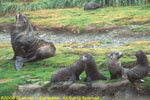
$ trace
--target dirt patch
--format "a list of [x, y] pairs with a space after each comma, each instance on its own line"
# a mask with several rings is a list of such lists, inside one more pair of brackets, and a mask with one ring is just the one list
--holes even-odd
[[[141, 36], [146, 36], [150, 35], [149, 32], [150, 31], [142, 32], [134, 32], [130, 31], [130, 28], [134, 27], [138, 27], [141, 25], [135, 25], [119, 26], [114, 26], [100, 27], [96, 27], [96, 25], [92, 24], [94, 25], [89, 25], [83, 29], [81, 30], [77, 29], [79, 28], [68, 26], [64, 26], [56, 27], [42, 26], [34, 24], [33, 23], [33, 27], [36, 32], [37, 30], [37, 33], [40, 33], [41, 31], [45, 31], [54, 33], [56, 36], [57, 34], [58, 33], [62, 35], [65, 33], [67, 33], [67, 35], [77, 35], [86, 34], [88, 37], [89, 33], [90, 35], [94, 35], [98, 37], [99, 35], [112, 33], [113, 37], [121, 38], [128, 37], [134, 37], [139, 38]], [[11, 28], [13, 24], [14, 23], [1, 23], [0, 26], [0, 32], [5, 33], [10, 33]], [[79, 34], [72, 34], [74, 33], [81, 33]], [[109, 36], [111, 37], [110, 34]], [[2, 39], [2, 36], [1, 37]]]
[[23, 75], [18, 78], [30, 78], [32, 76], [28, 75]]
[[13, 24], [11, 23], [1, 23], [0, 26], [0, 32], [9, 33]]
[[121, 18], [119, 19], [113, 20], [113, 22], [126, 21], [133, 19], [134, 18], [127, 17], [123, 17], [125, 18]]
[[[116, 36], [121, 37], [134, 37], [145, 36], [150, 35], [149, 32], [133, 32], [129, 30], [131, 27], [134, 27], [134, 25], [130, 26], [129, 26], [122, 28], [117, 28], [119, 29], [115, 30], [116, 34]], [[136, 24], [135, 26], [137, 26]]]
[[52, 31], [58, 33], [66, 32], [70, 32], [74, 34], [74, 33], [78, 34], [81, 33], [79, 34], [86, 33], [90, 33], [94, 32], [95, 33], [99, 33], [103, 34], [113, 30], [116, 29], [121, 29], [126, 27], [128, 26], [113, 26], [101, 27], [97, 27], [94, 25], [89, 25], [86, 27], [82, 29], [81, 30], [76, 27], [66, 26], [53, 27], [52, 25], [52, 27], [46, 26], [33, 25], [34, 29], [38, 31], [40, 30], [41, 31]]
[[[85, 84], [81, 84], [75, 83], [70, 86], [64, 85], [57, 86], [51, 87], [42, 87], [38, 82], [33, 84], [20, 85], [17, 91], [13, 94], [14, 96], [25, 97], [35, 97], [38, 99], [36, 100], [40, 100], [41, 97], [58, 97], [61, 99], [59, 100], [63, 100], [64, 97], [67, 97], [68, 99], [66, 100], [73, 100], [71, 98], [72, 97], [80, 97], [81, 99], [79, 100], [83, 100], [82, 98], [85, 97], [100, 97], [96, 100], [101, 100], [100, 98], [103, 98], [103, 100], [112, 100], [112, 96], [113, 98], [113, 100], [119, 99], [120, 100], [128, 100], [126, 99], [135, 100], [143, 100], [143, 99], [140, 98], [145, 98], [144, 100], [149, 100], [146, 98], [150, 98], [149, 93], [150, 92], [143, 93], [139, 91], [142, 91], [137, 88], [139, 87], [135, 85], [130, 83], [128, 80], [124, 80], [124, 81], [109, 83], [105, 83], [101, 81], [97, 82], [94, 82], [91, 87], [90, 87]], [[69, 97], [70, 95], [70, 99], [69, 98]]]
[[[77, 47], [84, 48], [95, 48], [106, 47], [110, 47], [123, 46], [127, 44], [127, 43], [141, 41], [145, 41], [150, 40], [150, 33], [149, 35], [150, 30], [148, 29], [144, 30], [144, 28], [140, 28], [144, 31], [142, 32], [135, 32], [131, 31], [132, 28], [135, 29], [143, 26], [137, 25], [132, 25], [121, 27], [116, 26], [112, 27], [95, 28], [97, 27], [93, 25], [89, 25], [87, 29], [83, 30], [83, 31], [85, 31], [80, 34], [74, 34], [71, 32], [72, 28], [68, 26], [68, 29], [63, 27], [45, 27], [38, 28], [41, 26], [34, 26], [35, 30], [38, 30], [34, 32], [37, 36], [38, 37], [47, 41], [53, 42], [55, 44], [62, 44], [67, 43], [66, 47], [69, 47], [70, 49], [69, 43], [74, 43], [72, 44], [79, 43], [83, 45], [74, 45], [70, 48], [79, 48]], [[5, 34], [4, 32], [0, 32], [0, 42], [9, 42], [11, 41], [10, 36], [9, 34]], [[40, 31], [42, 30], [50, 30], [48, 31]]]
[[[118, 36], [123, 36], [121, 35], [125, 36], [128, 35], [126, 36], [130, 35], [134, 36], [135, 35], [145, 35], [149, 33], [147, 32], [130, 32], [129, 33], [128, 28], [133, 25], [125, 26], [114, 26], [100, 27], [96, 27], [93, 23], [92, 25], [88, 25], [88, 26], [82, 29], [81, 30], [76, 27], [66, 26], [58, 26], [60, 27], [56, 26], [58, 27], [53, 26], [49, 27], [51, 26], [42, 26], [34, 24], [32, 24], [35, 31], [52, 31], [56, 33], [62, 33], [66, 32], [75, 33], [91, 33], [95, 32], [93, 33], [98, 33], [102, 34], [110, 32], [114, 30], [117, 30]], [[14, 23], [0, 23], [0, 32], [9, 33], [10, 33], [11, 28], [13, 24]]]
[[0, 79], [0, 83], [2, 83], [7, 82], [13, 80], [11, 79], [2, 79], [1, 81]]
[[81, 33], [90, 32], [88, 33], [92, 32], [103, 33], [109, 33], [107, 32], [112, 31], [116, 29], [121, 29], [126, 27], [128, 26], [114, 26], [100, 27], [98, 28], [90, 25], [86, 27], [81, 31]]

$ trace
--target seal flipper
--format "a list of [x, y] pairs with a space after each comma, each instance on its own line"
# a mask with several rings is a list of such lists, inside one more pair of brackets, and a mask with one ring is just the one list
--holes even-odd
[[65, 83], [63, 82], [53, 82], [53, 84], [59, 85], [63, 85]]
[[68, 82], [68, 85], [70, 85], [74, 83], [76, 79], [75, 75], [73, 71], [71, 71], [71, 76]]
[[68, 82], [68, 85], [72, 85], [75, 81], [75, 75], [71, 76], [71, 77]]
[[34, 56], [31, 58], [24, 58], [20, 56], [16, 56], [16, 63], [15, 61], [16, 66], [16, 70], [19, 70], [17, 71], [21, 70], [22, 66], [23, 66], [24, 62], [29, 62], [34, 60], [35, 58], [36, 60], [36, 56]]
[[18, 70], [22, 70], [21, 69], [24, 63], [23, 58], [19, 56], [16, 56], [16, 62], [15, 60], [16, 70], [20, 71]]
[[87, 76], [86, 79], [87, 85], [90, 86], [92, 85], [92, 78], [89, 76]]
[[35, 60], [36, 60], [37, 56], [34, 56], [30, 58], [23, 58], [23, 61], [26, 62], [31, 62]]
[[142, 79], [140, 79], [140, 82], [142, 83], [146, 82]]
[[21, 70], [22, 67], [24, 63], [23, 61], [16, 60], [15, 64], [16, 66], [16, 70], [19, 70], [17, 71]]
[[138, 80], [133, 81], [139, 83], [143, 83], [146, 82], [142, 79], [138, 79], [140, 80]]

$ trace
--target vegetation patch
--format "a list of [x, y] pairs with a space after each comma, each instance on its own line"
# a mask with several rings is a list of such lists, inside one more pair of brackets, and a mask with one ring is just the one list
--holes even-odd
[[[150, 20], [149, 15], [150, 17], [150, 11], [149, 13], [150, 6], [128, 6], [130, 7], [126, 7], [114, 8], [115, 7], [102, 8], [95, 10], [84, 11], [83, 8], [75, 8], [55, 9], [42, 10], [32, 11], [23, 11], [23, 12], [29, 19], [33, 25], [37, 26], [37, 28], [44, 29], [44, 28], [48, 29], [63, 30], [67, 30], [75, 33], [79, 33], [83, 31], [88, 31], [99, 30], [100, 28], [107, 27], [118, 27], [122, 26], [135, 24], [138, 25], [144, 24], [149, 24]], [[14, 14], [6, 14], [5, 16], [1, 17], [0, 18], [0, 24], [8, 23], [12, 23], [15, 21], [15, 17], [9, 17], [7, 16], [11, 16]], [[145, 26], [138, 28], [131, 28], [131, 31], [148, 31], [149, 29], [150, 28], [146, 25]]]
[[83, 43], [75, 42], [63, 44], [61, 46], [65, 47], [68, 48], [66, 47], [77, 48], [94, 48], [98, 47], [102, 44], [110, 44], [113, 42], [109, 41], [104, 42], [102, 41], [98, 42], [100, 41], [96, 41], [94, 42], [85, 42]]
[[[110, 75], [106, 66], [107, 64], [108, 58], [111, 52], [114, 51], [119, 51], [123, 52], [124, 55], [121, 59], [122, 65], [127, 68], [132, 68], [136, 63], [136, 58], [134, 55], [137, 51], [141, 49], [145, 51], [149, 59], [150, 59], [149, 47], [150, 41], [141, 41], [139, 42], [129, 43], [128, 45], [119, 47], [112, 47], [111, 49], [105, 48], [107, 47], [101, 48], [79, 48], [81, 47], [75, 48], [65, 48], [66, 44], [60, 44], [56, 45], [57, 50], [56, 51], [56, 56], [54, 57], [35, 62], [25, 63], [24, 67], [20, 71], [16, 71], [15, 66], [15, 61], [11, 60], [6, 60], [5, 58], [11, 57], [13, 56], [13, 52], [10, 43], [0, 43], [0, 68], [0, 73], [2, 73], [0, 76], [0, 80], [11, 79], [11, 80], [0, 83], [0, 96], [11, 95], [17, 89], [19, 84], [23, 84], [39, 82], [39, 84], [43, 84], [45, 81], [49, 81], [51, 77], [54, 72], [61, 68], [70, 66], [75, 61], [82, 55], [88, 53], [89, 53], [93, 54], [96, 61], [97, 67], [97, 69], [105, 75], [109, 79], [105, 81], [104, 82], [108, 83], [116, 81], [120, 81], [119, 80], [115, 80], [111, 81], [109, 80], [110, 76]], [[83, 81], [86, 76], [85, 72], [84, 71], [81, 75], [82, 80], [78, 81], [76, 82], [85, 84]], [[146, 82], [142, 85], [145, 87], [149, 87], [149, 77], [148, 76], [145, 80]], [[30, 76], [28, 77], [25, 76]]]
[[43, 9], [61, 8], [68, 8], [79, 7], [83, 7], [84, 4], [88, 2], [95, 2], [100, 3], [102, 7], [109, 7], [111, 6], [116, 7], [125, 6], [138, 5], [142, 5], [149, 4], [150, 2], [149, 0], [1, 0], [0, 3], [0, 10], [4, 13], [11, 12], [22, 11], [26, 10], [33, 11]]

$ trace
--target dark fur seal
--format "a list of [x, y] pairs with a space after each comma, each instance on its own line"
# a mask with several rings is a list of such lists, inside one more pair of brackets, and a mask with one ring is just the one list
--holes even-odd
[[136, 58], [137, 58], [136, 62], [136, 66], [127, 72], [128, 79], [131, 83], [138, 82], [143, 82], [141, 79], [147, 76], [148, 72], [148, 60], [146, 55], [145, 52], [144, 52], [141, 50], [140, 50], [136, 52]]
[[48, 58], [54, 56], [55, 54], [56, 49], [53, 43], [38, 39], [35, 35], [32, 26], [26, 17], [27, 16], [25, 16], [19, 12], [16, 15], [16, 21], [13, 26], [10, 34], [11, 36], [11, 42], [14, 53], [14, 55], [13, 59], [17, 60], [16, 61], [16, 69], [19, 70], [21, 69], [25, 61], [26, 62], [27, 62], [39, 60], [46, 58]]
[[82, 57], [69, 67], [63, 68], [55, 72], [52, 76], [50, 80], [50, 83], [54, 83], [60, 85], [64, 83], [61, 81], [68, 81], [68, 85], [70, 85], [76, 81], [74, 80], [79, 80], [79, 76], [83, 71], [85, 67], [85, 64], [87, 60], [87, 58], [83, 55]]
[[92, 10], [100, 8], [104, 8], [99, 4], [94, 2], [89, 2], [84, 5], [84, 10]]
[[86, 65], [85, 69], [86, 77], [84, 81], [88, 82], [86, 83], [88, 84], [92, 84], [90, 83], [94, 80], [107, 80], [107, 78], [97, 70], [96, 65], [96, 63], [92, 55], [90, 54], [85, 55], [86, 59], [87, 57]]
[[109, 70], [111, 78], [109, 79], [117, 79], [126, 78], [127, 77], [126, 73], [128, 69], [124, 69], [121, 64], [120, 59], [121, 58], [123, 54], [121, 52], [115, 51], [110, 54], [107, 66]]

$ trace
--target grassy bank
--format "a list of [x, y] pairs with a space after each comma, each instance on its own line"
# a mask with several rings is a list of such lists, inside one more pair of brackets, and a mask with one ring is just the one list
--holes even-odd
[[99, 3], [104, 7], [111, 7], [109, 6], [116, 7], [125, 6], [138, 5], [142, 5], [149, 4], [150, 2], [149, 0], [1, 0], [0, 3], [0, 10], [4, 13], [20, 11], [24, 11], [26, 10], [30, 11], [44, 9], [61, 8], [70, 8], [79, 7], [83, 7], [84, 4], [88, 2], [95, 2]]
[[[50, 29], [61, 30], [68, 30], [75, 33], [79, 33], [84, 30], [86, 30], [85, 31], [90, 29], [94, 30], [98, 30], [100, 28], [107, 27], [111, 27], [129, 25], [141, 25], [149, 24], [150, 22], [150, 14], [149, 9], [150, 11], [150, 5], [146, 5], [148, 6], [135, 6], [125, 7], [115, 8], [111, 7], [98, 9], [93, 11], [85, 11], [81, 8], [76, 8], [58, 9], [45, 10], [31, 11], [27, 11], [23, 12], [29, 19], [33, 25], [34, 25], [40, 28]], [[3, 17], [0, 17], [0, 23], [1, 25], [4, 23], [12, 23], [15, 21], [15, 17], [6, 17], [7, 15]], [[10, 15], [14, 15], [12, 14], [7, 14]]]
[[[105, 83], [110, 82], [109, 78], [110, 76], [108, 71], [106, 65], [108, 58], [109, 54], [113, 51], [122, 51], [124, 54], [122, 58], [121, 59], [122, 65], [127, 68], [130, 68], [134, 66], [135, 64], [136, 59], [134, 55], [136, 51], [140, 50], [140, 49], [144, 50], [147, 54], [148, 58], [150, 59], [149, 51], [150, 47], [149, 48], [150, 41], [140, 41], [142, 42], [131, 43], [125, 46], [117, 47], [112, 47], [111, 49], [105, 48], [95, 48], [97, 49], [91, 48], [72, 48], [74, 49], [64, 48], [66, 47], [70, 47], [70, 46], [65, 44], [57, 45], [56, 46], [57, 50], [56, 52], [56, 56], [51, 58], [35, 62], [29, 63], [25, 63], [25, 64], [21, 71], [17, 71], [15, 70], [14, 61], [11, 61], [5, 60], [5, 58], [10, 57], [14, 56], [13, 55], [12, 49], [10, 43], [0, 43], [0, 74], [0, 96], [8, 95], [12, 95], [12, 91], [13, 92], [17, 89], [19, 84], [24, 84], [37, 82], [38, 81], [42, 85], [45, 81], [49, 81], [49, 78], [50, 80], [52, 74], [57, 70], [63, 67], [71, 65], [72, 63], [78, 59], [79, 59], [80, 55], [88, 53], [92, 53], [93, 54], [96, 61], [98, 70], [100, 70], [103, 74], [107, 76], [108, 80], [104, 81]], [[146, 88], [150, 86], [149, 81], [150, 83], [150, 78], [145, 78], [146, 82], [142, 85]], [[77, 82], [82, 83], [84, 82], [82, 82], [86, 75], [83, 72], [81, 76], [82, 80]], [[30, 80], [28, 79], [39, 79], [37, 80]]]

